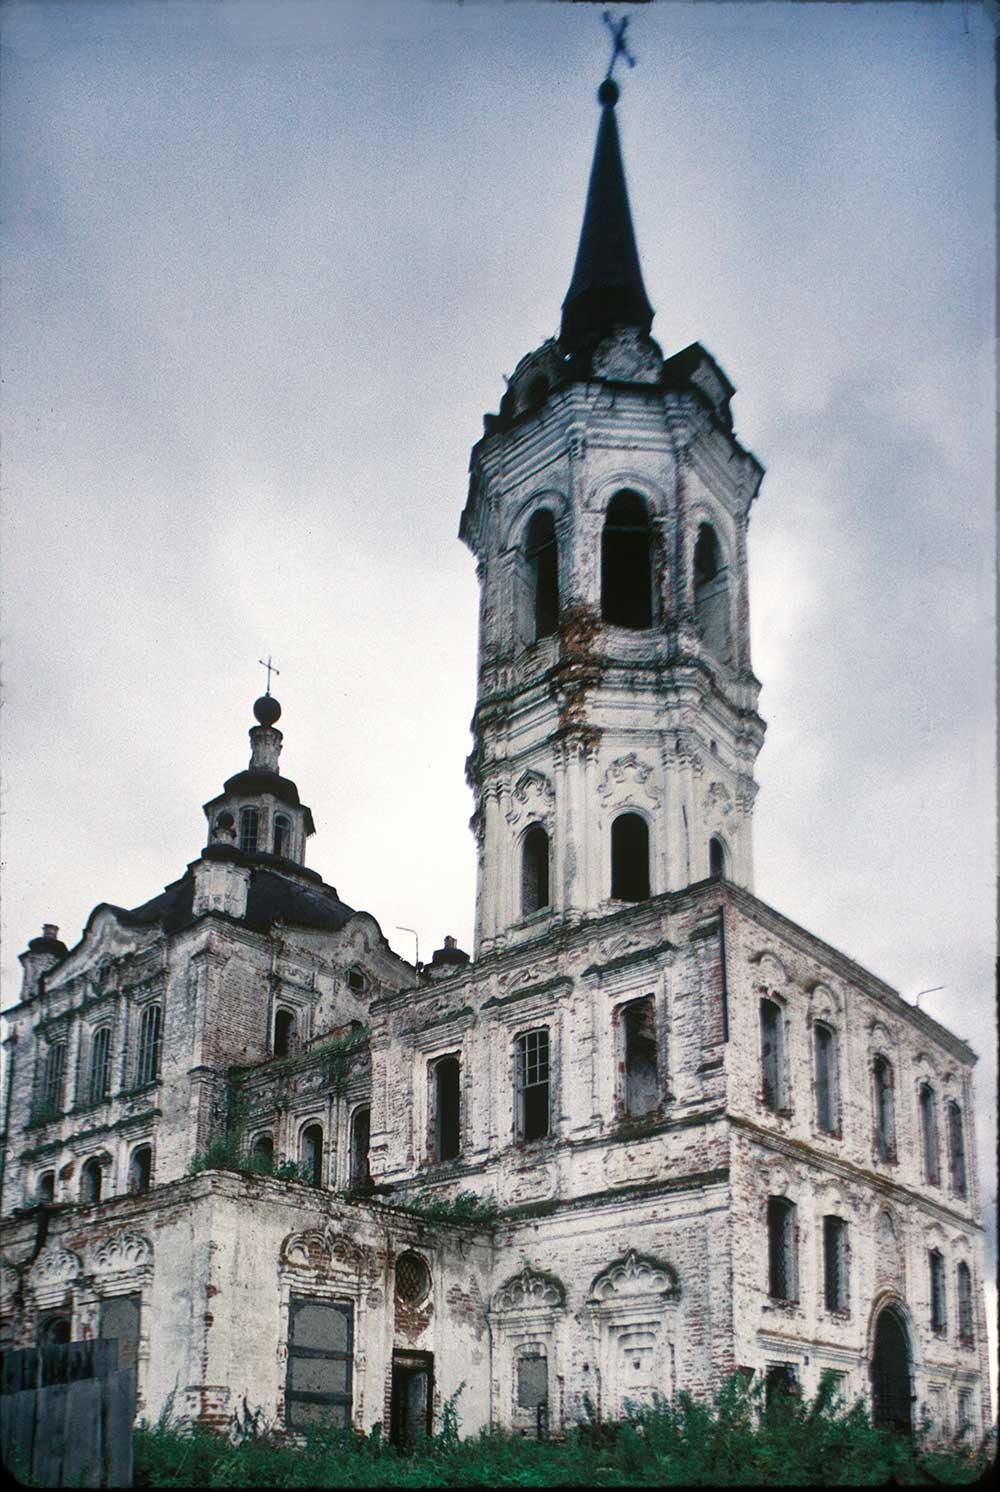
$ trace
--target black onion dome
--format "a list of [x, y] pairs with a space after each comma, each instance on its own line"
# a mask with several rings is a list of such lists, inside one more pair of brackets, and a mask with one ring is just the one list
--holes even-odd
[[253, 706], [253, 713], [260, 724], [266, 727], [272, 727], [281, 716], [281, 707], [279, 702], [268, 693], [256, 700]]

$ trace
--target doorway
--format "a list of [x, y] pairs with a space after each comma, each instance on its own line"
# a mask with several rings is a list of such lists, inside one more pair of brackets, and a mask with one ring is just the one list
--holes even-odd
[[897, 1312], [889, 1306], [881, 1311], [876, 1325], [874, 1353], [871, 1367], [874, 1424], [908, 1436], [912, 1434], [912, 1406], [909, 1350], [906, 1329]]
[[401, 1451], [411, 1451], [422, 1434], [430, 1435], [432, 1426], [433, 1377], [433, 1354], [424, 1352], [394, 1351], [392, 1364], [391, 1418], [390, 1433], [392, 1443]]

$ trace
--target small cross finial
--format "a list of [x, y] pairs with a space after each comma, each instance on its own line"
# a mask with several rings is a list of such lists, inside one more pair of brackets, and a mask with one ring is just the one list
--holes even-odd
[[272, 672], [280, 677], [280, 671], [272, 663], [270, 653], [267, 660], [259, 660], [260, 665], [266, 668], [267, 672], [267, 677], [266, 694], [270, 695], [270, 677]]
[[630, 68], [635, 66], [635, 59], [628, 50], [625, 40], [625, 35], [628, 23], [628, 17], [624, 16], [617, 24], [607, 10], [603, 14], [603, 20], [611, 33], [613, 45], [612, 55], [606, 76], [608, 80], [612, 79], [614, 67], [619, 56], [623, 55]]

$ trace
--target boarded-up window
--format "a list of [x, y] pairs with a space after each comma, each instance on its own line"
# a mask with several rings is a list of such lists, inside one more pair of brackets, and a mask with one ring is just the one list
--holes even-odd
[[760, 1003], [762, 1097], [764, 1106], [777, 1112], [785, 1107], [784, 1082], [784, 1063], [782, 1013], [780, 1007], [771, 999], [762, 999]]
[[967, 1185], [964, 1134], [961, 1108], [957, 1102], [952, 1101], [947, 1105], [948, 1119], [948, 1140], [952, 1190], [957, 1197], [965, 1198], [967, 1194]]
[[935, 1095], [931, 1086], [926, 1083], [920, 1085], [919, 1096], [920, 1126], [925, 1180], [932, 1185], [939, 1185], [939, 1170], [936, 1107]]
[[656, 1111], [659, 1100], [657, 1049], [654, 1000], [648, 997], [630, 1003], [623, 1008], [624, 1058], [625, 1078], [625, 1107], [627, 1115], [638, 1118]]
[[974, 1338], [972, 1284], [971, 1273], [967, 1263], [959, 1262], [956, 1272], [959, 1338], [963, 1343], [971, 1344]]
[[847, 1222], [840, 1217], [828, 1215], [823, 1220], [824, 1270], [824, 1292], [826, 1310], [833, 1312], [845, 1312], [848, 1308], [847, 1263]]
[[102, 1300], [100, 1304], [99, 1334], [102, 1339], [116, 1339], [118, 1343], [118, 1369], [123, 1370], [136, 1366], [140, 1332], [141, 1298], [137, 1293]]
[[875, 1092], [875, 1147], [877, 1157], [883, 1161], [890, 1162], [895, 1160], [895, 1138], [893, 1093], [894, 1081], [891, 1065], [884, 1056], [876, 1056], [873, 1065], [873, 1073]]
[[534, 1410], [548, 1399], [548, 1366], [546, 1357], [539, 1353], [525, 1353], [517, 1358], [517, 1404], [519, 1408]]
[[795, 1231], [796, 1207], [785, 1197], [769, 1197], [767, 1209], [769, 1268], [769, 1293], [773, 1299], [790, 1301], [797, 1299], [797, 1275], [795, 1253]]
[[945, 1273], [943, 1256], [938, 1249], [929, 1251], [930, 1294], [931, 1314], [931, 1328], [934, 1332], [944, 1334], [946, 1327]]
[[353, 1306], [348, 1302], [329, 1301], [292, 1295], [289, 1309], [289, 1344], [286, 1380], [286, 1424], [289, 1429], [350, 1424], [352, 1403], [353, 1329]]
[[814, 1029], [817, 1116], [817, 1124], [820, 1130], [830, 1133], [836, 1132], [837, 1118], [835, 1094], [835, 1045], [833, 1031], [827, 1026], [818, 1022]]

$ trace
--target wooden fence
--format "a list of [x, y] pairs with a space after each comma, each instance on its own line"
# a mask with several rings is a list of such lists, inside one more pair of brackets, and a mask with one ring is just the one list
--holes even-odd
[[132, 1483], [132, 1429], [136, 1404], [136, 1368], [118, 1369], [118, 1342], [114, 1339], [97, 1339], [5, 1352], [0, 1360], [0, 1452], [5, 1470], [20, 1484], [47, 1487], [130, 1487]]

